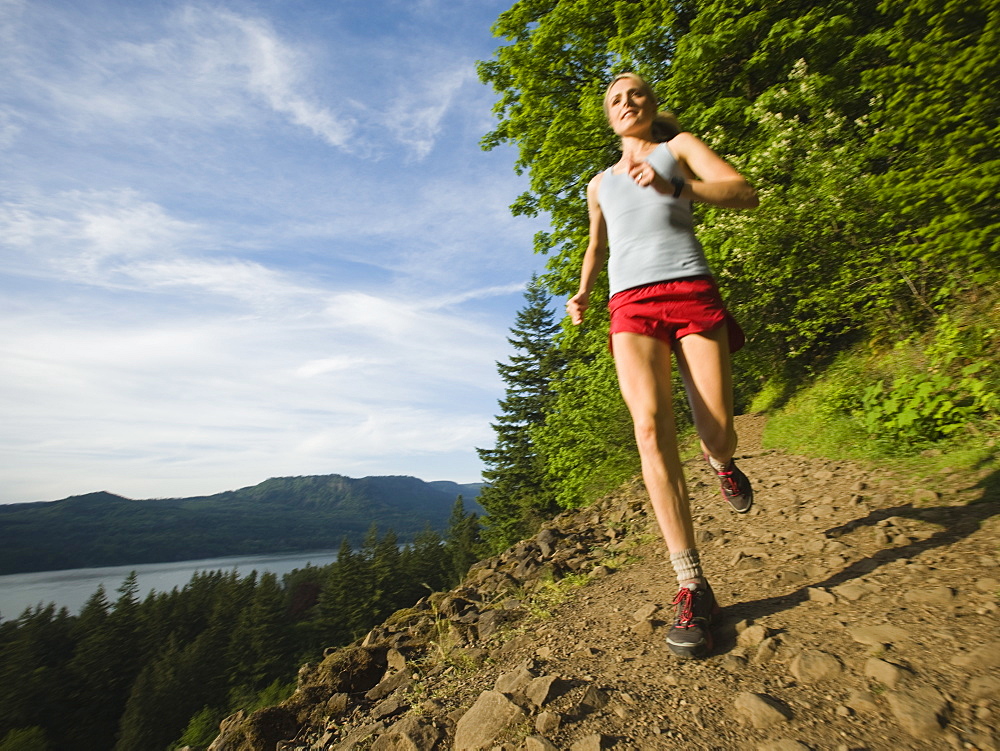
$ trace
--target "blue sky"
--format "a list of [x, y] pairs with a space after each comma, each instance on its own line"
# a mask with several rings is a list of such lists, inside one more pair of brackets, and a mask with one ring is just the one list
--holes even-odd
[[513, 0], [297, 0], [220, 3], [0, 0], [0, 329], [0, 503], [46, 500], [102, 489], [137, 499], [205, 494], [255, 484], [271, 476], [407, 474], [430, 480], [478, 481], [481, 468], [474, 447], [493, 446], [491, 422], [504, 389], [494, 364], [512, 354], [506, 340], [528, 279], [545, 261], [531, 253], [531, 239], [543, 221], [511, 217], [508, 207], [526, 183], [512, 171], [512, 150], [481, 151], [477, 142], [492, 126], [493, 93], [477, 81], [474, 61], [491, 57], [498, 44], [489, 26]]

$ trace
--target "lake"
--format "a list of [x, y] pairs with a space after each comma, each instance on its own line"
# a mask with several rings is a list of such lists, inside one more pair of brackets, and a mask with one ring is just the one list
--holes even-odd
[[116, 591], [131, 572], [136, 571], [139, 588], [139, 600], [143, 599], [150, 591], [165, 592], [185, 586], [196, 572], [236, 570], [243, 577], [255, 570], [259, 573], [270, 572], [280, 576], [307, 565], [324, 566], [336, 560], [337, 550], [315, 552], [229, 557], [188, 561], [27, 573], [0, 576], [0, 620], [7, 621], [16, 619], [26, 608], [54, 602], [58, 608], [65, 607], [75, 615], [102, 584], [111, 603], [118, 599]]

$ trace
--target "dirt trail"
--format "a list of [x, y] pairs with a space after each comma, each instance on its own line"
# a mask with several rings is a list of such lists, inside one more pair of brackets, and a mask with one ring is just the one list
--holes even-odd
[[[997, 503], [966, 504], [981, 497], [980, 477], [943, 475], [921, 488], [901, 487], [893, 476], [850, 463], [809, 459], [761, 449], [762, 416], [741, 416], [739, 463], [757, 487], [756, 506], [747, 517], [732, 513], [721, 499], [714, 478], [696, 459], [687, 465], [703, 561], [725, 613], [715, 654], [702, 661], [678, 661], [664, 642], [676, 585], [665, 550], [645, 507], [633, 517], [628, 537], [610, 553], [623, 564], [611, 574], [597, 577], [507, 642], [493, 669], [468, 682], [474, 694], [494, 677], [531, 658], [535, 672], [558, 675], [577, 686], [546, 708], [570, 717], [585, 687], [595, 685], [610, 696], [608, 705], [576, 722], [564, 722], [546, 737], [558, 748], [570, 748], [576, 740], [600, 733], [606, 747], [653, 749], [768, 749], [767, 741], [785, 739], [816, 749], [996, 748], [1000, 693], [1000, 547]], [[781, 720], [743, 695], [761, 695], [791, 719]], [[456, 697], [470, 693], [455, 686]]]
[[[379, 702], [366, 700], [278, 749], [376, 749], [481, 747], [511, 751], [543, 749], [759, 749], [763, 751], [893, 749], [997, 749], [1000, 738], [1000, 524], [995, 475], [942, 472], [916, 488], [882, 469], [795, 456], [761, 449], [762, 416], [739, 417], [741, 444], [738, 460], [756, 487], [755, 509], [745, 516], [734, 514], [720, 497], [715, 479], [699, 459], [686, 463], [703, 564], [724, 609], [713, 654], [704, 660], [679, 661], [664, 644], [677, 586], [639, 481], [593, 507], [557, 518], [535, 539], [473, 569], [465, 586], [436, 604], [454, 611], [447, 635], [429, 650], [408, 654], [405, 684], [391, 678], [400, 688]], [[561, 584], [530, 584], [527, 574], [548, 562], [579, 572]], [[406, 645], [409, 635], [376, 629], [367, 642]], [[502, 629], [485, 624], [498, 610], [505, 615]], [[523, 582], [519, 588], [495, 588], [500, 579]]]

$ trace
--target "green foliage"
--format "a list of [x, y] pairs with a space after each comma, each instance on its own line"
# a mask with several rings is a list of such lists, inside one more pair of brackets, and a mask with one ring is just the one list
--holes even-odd
[[484, 537], [488, 549], [495, 553], [534, 533], [542, 520], [548, 517], [556, 508], [553, 489], [546, 472], [547, 458], [534, 440], [533, 431], [544, 424], [555, 400], [552, 383], [558, 379], [565, 366], [565, 359], [553, 337], [560, 329], [549, 306], [551, 298], [542, 289], [537, 278], [533, 278], [525, 293], [525, 305], [518, 313], [508, 341], [516, 350], [507, 363], [498, 363], [498, 370], [506, 385], [505, 398], [500, 401], [501, 412], [492, 426], [497, 436], [493, 449], [477, 449], [486, 467], [482, 475], [489, 484], [480, 492], [479, 502], [486, 510]]
[[464, 578], [472, 564], [479, 560], [480, 534], [478, 518], [475, 513], [466, 513], [462, 497], [460, 495], [455, 503], [447, 532], [444, 541], [444, 556], [449, 586], [457, 586]]
[[460, 565], [468, 566], [470, 551], [478, 543], [476, 514], [464, 512], [460, 498], [453, 508], [458, 516], [449, 545], [442, 544], [440, 535], [427, 527], [412, 544], [401, 546], [391, 530], [380, 536], [373, 527], [361, 549], [355, 552], [345, 539], [338, 561], [325, 567], [309, 567], [278, 580], [273, 574], [239, 576], [234, 572], [198, 572], [182, 590], [153, 594], [139, 602], [135, 575], [125, 578], [112, 605], [101, 587], [88, 601], [78, 617], [51, 606], [27, 609], [17, 620], [0, 622], [0, 736], [11, 749], [25, 747], [57, 750], [82, 748], [153, 749], [189, 744], [205, 746], [215, 736], [219, 720], [240, 709], [250, 710], [279, 703], [295, 689], [295, 671], [302, 662], [316, 659], [326, 647], [345, 645], [398, 609], [413, 604], [430, 589], [442, 588]]
[[8, 732], [0, 741], [0, 751], [48, 751], [51, 747], [48, 743], [44, 730], [39, 727], [30, 727], [32, 728], [15, 729]]
[[[1000, 7], [991, 0], [885, 0], [877, 5], [857, 0], [681, 3], [521, 0], [499, 18], [494, 32], [508, 42], [480, 67], [480, 77], [498, 92], [497, 127], [483, 139], [485, 148], [508, 142], [518, 147], [517, 171], [528, 171], [531, 188], [511, 207], [515, 214], [547, 212], [553, 226], [536, 238], [536, 250], [550, 255], [545, 283], [555, 296], [575, 293], [587, 232], [584, 187], [591, 176], [617, 159], [617, 145], [605, 123], [599, 100], [611, 73], [631, 69], [645, 76], [684, 125], [742, 171], [758, 189], [762, 206], [752, 213], [700, 207], [698, 233], [727, 302], [748, 333], [748, 347], [734, 360], [737, 398], [744, 403], [769, 382], [768, 406], [781, 405], [804, 379], [807, 383], [852, 345], [869, 338], [881, 352], [931, 327], [967, 293], [978, 294], [1000, 279], [1000, 201], [1000, 102], [991, 92], [1000, 73]], [[975, 362], [967, 356], [962, 363], [888, 377], [866, 363], [850, 376], [838, 369], [806, 397], [828, 424], [817, 436], [898, 446], [943, 435], [958, 436], [990, 417], [998, 387], [994, 366], [962, 371]], [[569, 365], [552, 386], [557, 399], [545, 424], [530, 430], [561, 506], [582, 505], [629, 473], [633, 448], [607, 354], [599, 302], [607, 290], [600, 281], [586, 330], [561, 339]], [[880, 434], [879, 441], [866, 441], [867, 430]]]

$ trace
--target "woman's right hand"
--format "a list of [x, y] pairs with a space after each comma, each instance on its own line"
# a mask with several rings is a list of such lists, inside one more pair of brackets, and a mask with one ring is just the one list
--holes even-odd
[[569, 299], [566, 306], [571, 321], [574, 325], [578, 325], [582, 323], [585, 312], [589, 306], [589, 292], [581, 291]]

